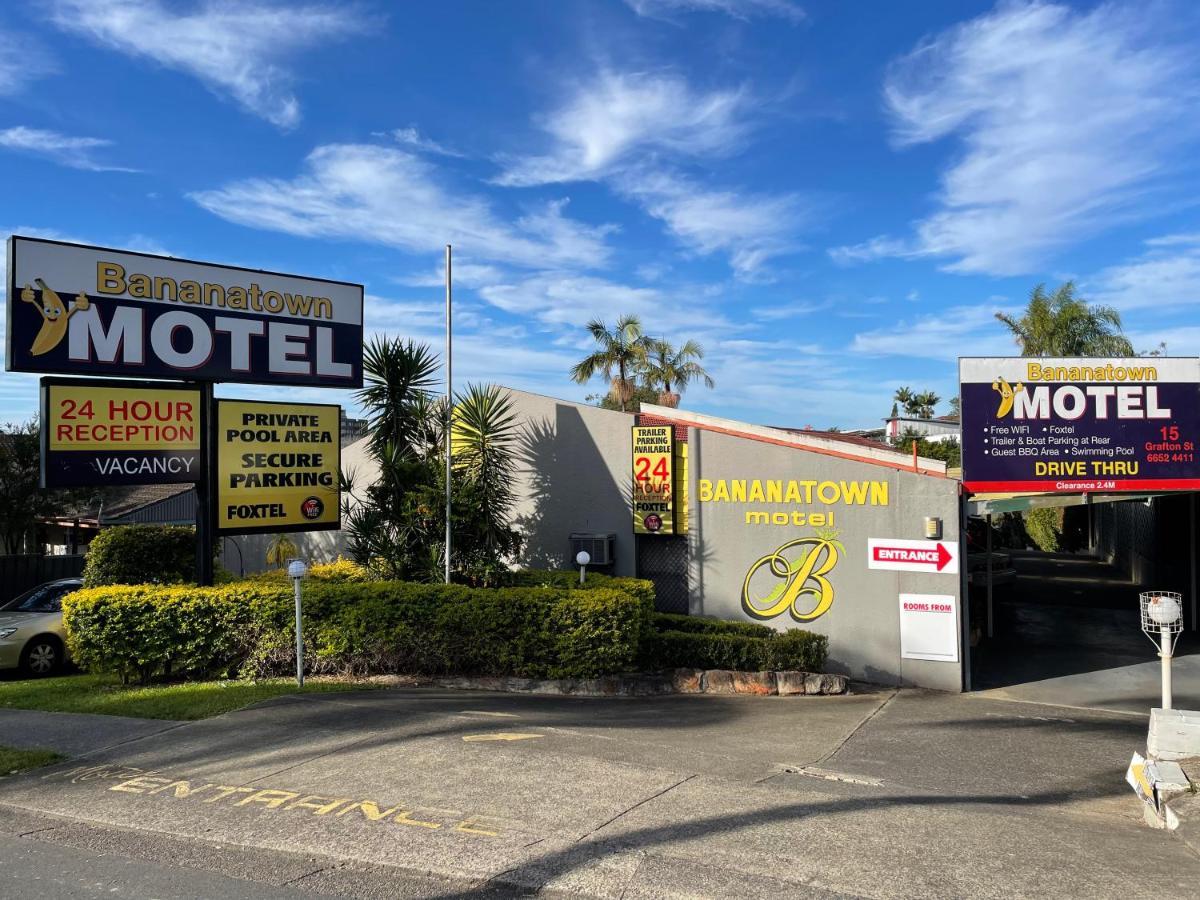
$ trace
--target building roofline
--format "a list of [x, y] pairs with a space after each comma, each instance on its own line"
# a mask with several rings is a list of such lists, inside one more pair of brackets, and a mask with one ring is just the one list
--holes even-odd
[[657, 405], [642, 403], [641, 413], [678, 424], [782, 446], [791, 447], [819, 454], [942, 478], [946, 477], [946, 465], [943, 461], [917, 457], [915, 469], [912, 457], [902, 452], [866, 447], [809, 434], [799, 434], [765, 426], [756, 425]]

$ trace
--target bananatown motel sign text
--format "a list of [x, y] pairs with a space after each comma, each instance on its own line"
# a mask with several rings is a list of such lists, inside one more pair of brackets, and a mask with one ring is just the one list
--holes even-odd
[[7, 247], [7, 367], [9, 371], [108, 378], [43, 378], [41, 396], [42, 482], [49, 487], [195, 482], [199, 487], [198, 542], [218, 533], [298, 531], [339, 528], [340, 406], [212, 400], [212, 385], [221, 382], [268, 384], [279, 386], [361, 388], [363, 285], [13, 235]]
[[1200, 490], [1200, 459], [1196, 445], [1200, 438], [1200, 358], [962, 358], [960, 368], [963, 486], [972, 492], [1095, 492]]

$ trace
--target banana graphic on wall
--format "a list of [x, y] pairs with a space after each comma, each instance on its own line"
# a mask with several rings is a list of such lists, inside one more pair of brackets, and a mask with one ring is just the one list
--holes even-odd
[[40, 330], [30, 347], [30, 355], [37, 356], [47, 353], [58, 345], [66, 334], [70, 316], [77, 310], [86, 310], [90, 304], [87, 295], [81, 291], [69, 304], [64, 304], [60, 297], [41, 278], [34, 279], [41, 293], [41, 302], [39, 303], [31, 286], [27, 283], [21, 293], [21, 300], [34, 306], [42, 316], [43, 322]]
[[992, 388], [1000, 394], [1001, 401], [995, 418], [1003, 418], [1012, 410], [1014, 403], [1014, 397], [1016, 393], [1024, 390], [1023, 383], [1018, 383], [1013, 387], [1003, 378], [998, 378], [992, 383]]

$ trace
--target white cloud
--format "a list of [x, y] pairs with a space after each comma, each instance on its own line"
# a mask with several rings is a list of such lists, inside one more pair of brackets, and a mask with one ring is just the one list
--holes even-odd
[[911, 242], [896, 239], [884, 235], [880, 235], [858, 244], [834, 247], [827, 250], [830, 257], [837, 265], [847, 265], [890, 257], [911, 257], [921, 255], [921, 251], [914, 248]]
[[597, 267], [607, 260], [609, 226], [590, 226], [564, 216], [565, 201], [547, 203], [511, 224], [501, 220], [485, 197], [455, 192], [441, 183], [438, 171], [426, 161], [400, 150], [368, 145], [334, 144], [318, 147], [308, 156], [304, 173], [292, 179], [249, 179], [189, 195], [194, 201], [218, 216], [245, 225], [309, 237], [327, 237], [357, 240], [400, 248], [415, 253], [437, 253], [448, 243], [465, 256], [476, 261], [505, 262], [530, 267], [559, 266]]
[[782, 303], [771, 306], [758, 307], [751, 310], [751, 315], [755, 320], [777, 321], [805, 316], [826, 309], [831, 305], [827, 302], [812, 302], [800, 301], [791, 303]]
[[589, 84], [579, 85], [572, 96], [541, 122], [554, 142], [549, 154], [512, 161], [496, 181], [507, 186], [525, 186], [579, 180], [594, 180], [604, 177], [636, 153], [646, 151], [665, 151], [689, 156], [728, 152], [745, 131], [738, 117], [747, 98], [741, 89], [698, 93], [682, 78], [668, 73], [620, 73], [603, 71]]
[[970, 355], [1012, 355], [1016, 352], [1014, 343], [994, 317], [997, 311], [1002, 311], [1008, 302], [1002, 298], [996, 298], [993, 304], [950, 307], [939, 313], [891, 323], [883, 328], [856, 334], [851, 344], [851, 352], [875, 355], [912, 357], [952, 361], [964, 354], [969, 347]]
[[1153, 214], [1157, 206], [1146, 197], [1181, 160], [1180, 147], [1197, 131], [1197, 80], [1190, 54], [1161, 36], [1183, 33], [1174, 9], [1164, 16], [1161, 7], [1102, 5], [1086, 12], [1044, 3], [1005, 3], [992, 12], [938, 34], [892, 65], [883, 90], [900, 148], [957, 136], [964, 149], [942, 176], [937, 211], [917, 223], [914, 240], [889, 245], [889, 237], [842, 251], [847, 260], [882, 255], [919, 255], [945, 259], [948, 270], [1006, 275], [1025, 273], [1044, 263], [1054, 252], [1120, 222]]
[[[566, 272], [545, 271], [520, 280], [480, 287], [479, 295], [489, 303], [510, 314], [530, 317], [550, 328], [579, 328], [595, 317], [606, 321], [622, 313], [638, 314], [647, 333], [658, 334], [687, 329], [690, 337], [696, 335], [699, 322], [704, 329], [737, 328], [722, 315], [697, 298], [702, 293], [683, 286], [670, 291], [656, 287], [639, 287], [621, 284], [602, 278]], [[578, 331], [582, 342], [587, 336]]]
[[1146, 241], [1147, 250], [1138, 257], [1103, 269], [1080, 285], [1089, 300], [1114, 306], [1121, 311], [1148, 309], [1156, 310], [1183, 307], [1195, 308], [1200, 299], [1200, 233], [1168, 235]]
[[21, 126], [15, 126], [0, 131], [0, 147], [31, 155], [43, 156], [64, 166], [91, 171], [107, 171], [132, 172], [137, 170], [103, 163], [95, 159], [95, 151], [112, 145], [112, 141], [100, 138], [65, 135], [55, 131]]
[[797, 23], [806, 17], [802, 8], [790, 0], [624, 0], [639, 16], [662, 18], [674, 13], [695, 12], [719, 12], [741, 20], [762, 16], [772, 16], [785, 18]]
[[166, 67], [191, 74], [216, 93], [231, 96], [240, 106], [280, 127], [292, 127], [300, 120], [300, 106], [289, 86], [293, 79], [284, 61], [301, 50], [314, 50], [364, 29], [365, 25], [353, 8], [317, 4], [299, 5], [247, 0], [238, 4], [206, 0], [187, 13], [157, 0], [52, 0], [52, 21], [61, 29], [82, 35], [131, 56], [146, 57]]
[[743, 280], [754, 280], [760, 277], [763, 266], [770, 258], [800, 249], [796, 234], [806, 217], [801, 198], [790, 193], [766, 195], [707, 189], [689, 179], [659, 170], [642, 170], [621, 175], [614, 181], [620, 192], [638, 201], [650, 215], [664, 222], [668, 230], [686, 246], [700, 253], [727, 252], [736, 275]]
[[0, 32], [0, 96], [17, 94], [31, 82], [56, 70], [55, 66], [49, 54], [40, 42], [27, 35], [10, 32]]
[[398, 143], [419, 151], [436, 155], [463, 158], [464, 154], [449, 148], [421, 134], [415, 126], [395, 129], [389, 135]]

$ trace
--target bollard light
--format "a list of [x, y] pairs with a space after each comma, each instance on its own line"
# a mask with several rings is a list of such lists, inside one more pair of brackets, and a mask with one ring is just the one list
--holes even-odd
[[1142, 630], [1158, 648], [1162, 664], [1162, 709], [1172, 709], [1172, 682], [1171, 663], [1174, 647], [1182, 630], [1182, 596], [1176, 592], [1158, 591], [1140, 593], [1141, 621]]
[[580, 585], [585, 584], [586, 572], [586, 568], [591, 560], [590, 554], [586, 551], [582, 550], [576, 554], [575, 561], [580, 568]]
[[297, 684], [302, 687], [304, 683], [304, 669], [303, 646], [301, 583], [302, 579], [306, 576], [308, 568], [304, 560], [296, 558], [289, 561], [287, 569], [288, 576], [293, 579], [294, 588], [295, 610], [296, 673]]

